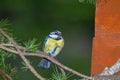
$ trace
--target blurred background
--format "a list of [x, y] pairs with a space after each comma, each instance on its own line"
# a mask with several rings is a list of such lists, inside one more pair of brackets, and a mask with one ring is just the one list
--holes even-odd
[[[63, 34], [63, 38], [65, 39], [65, 44], [63, 49], [60, 54], [56, 57], [57, 59], [58, 60], [65, 65], [82, 73], [88, 75], [90, 75], [91, 58], [92, 48], [92, 40], [94, 36], [94, 23], [95, 9], [95, 5], [87, 3], [80, 3], [79, 0], [2, 0], [0, 3], [0, 19], [6, 19], [6, 18], [11, 21], [12, 26], [10, 27], [13, 31], [13, 34], [22, 42], [30, 40], [34, 38], [37, 38], [37, 42], [42, 44], [43, 41], [47, 34], [52, 31], [58, 29], [56, 30], [60, 30]], [[30, 71], [24, 72], [22, 72], [20, 68], [21, 66], [21, 59], [18, 57], [17, 61], [8, 61], [13, 63], [11, 64], [18, 67], [18, 72], [16, 76], [15, 80], [38, 80]], [[51, 68], [48, 70], [43, 70], [37, 67], [40, 60], [40, 58], [31, 57], [27, 57], [31, 60], [32, 60], [32, 64], [38, 72], [39, 72], [45, 77], [49, 78], [51, 75], [53, 71], [52, 65]], [[79, 77], [75, 76], [71, 78], [71, 80], [76, 79]]]

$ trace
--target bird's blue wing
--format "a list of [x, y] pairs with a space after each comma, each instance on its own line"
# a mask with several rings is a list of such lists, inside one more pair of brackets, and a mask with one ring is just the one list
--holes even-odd
[[49, 35], [47, 35], [44, 41], [42, 48], [42, 51], [44, 49], [47, 39], [48, 41]]
[[56, 51], [58, 47], [57, 45], [53, 50], [52, 53], [49, 54], [53, 57], [57, 55], [56, 52]]

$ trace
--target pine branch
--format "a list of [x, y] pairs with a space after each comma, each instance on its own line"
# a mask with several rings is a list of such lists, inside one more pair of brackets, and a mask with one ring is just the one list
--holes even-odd
[[[48, 56], [50, 55], [45, 55], [43, 52], [39, 51], [35, 53], [23, 53], [23, 55], [28, 56], [33, 56], [46, 58], [50, 60], [52, 62], [64, 69], [72, 73], [84, 78], [91, 79], [93, 79], [91, 77], [84, 75], [70, 68], [69, 68], [66, 66], [62, 64], [52, 57]], [[0, 48], [11, 53], [16, 54], [20, 54], [15, 50], [13, 50], [6, 47], [2, 45], [0, 45]]]
[[70, 72], [78, 76], [89, 79], [92, 79], [92, 77], [87, 76], [72, 69], [62, 64], [56, 60], [52, 57], [48, 56], [50, 55], [45, 55], [42, 51], [38, 51], [35, 53], [27, 53], [26, 51], [26, 53], [21, 50], [23, 47], [21, 47], [16, 43], [15, 42], [12, 38], [7, 35], [2, 29], [0, 29], [0, 33], [10, 41], [13, 45], [9, 45], [10, 46], [14, 47], [15, 48], [17, 49], [15, 50], [11, 49], [6, 46], [8, 46], [8, 44], [4, 45], [3, 44], [5, 43], [0, 44], [0, 48], [11, 53], [17, 54], [20, 55], [20, 56], [24, 62], [25, 62], [27, 66], [36, 77], [41, 80], [44, 80], [44, 78], [36, 72], [34, 68], [30, 65], [28, 61], [25, 57], [26, 56], [32, 56], [41, 57], [49, 59], [49, 60], [57, 65], [61, 68]]
[[66, 76], [64, 69], [58, 66], [58, 67], [63, 75], [64, 76]]
[[41, 80], [45, 80], [42, 76], [37, 73], [36, 71], [30, 64], [26, 58], [23, 54], [23, 53], [19, 48], [18, 44], [10, 37], [1, 29], [0, 28], [0, 33], [10, 41], [14, 46], [19, 54], [19, 55], [26, 64], [27, 66], [30, 70], [37, 78]]
[[9, 75], [1, 69], [0, 70], [0, 74], [4, 79], [4, 77], [8, 79], [6, 80], [12, 80], [11, 76]]
[[[14, 47], [14, 45], [10, 43], [1, 43], [1, 45], [8, 47]], [[18, 48], [24, 51], [28, 50], [27, 49], [27, 48], [21, 46], [17, 46], [20, 47]]]

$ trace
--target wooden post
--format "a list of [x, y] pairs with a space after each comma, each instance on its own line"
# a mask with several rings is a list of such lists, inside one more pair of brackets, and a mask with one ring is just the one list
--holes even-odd
[[106, 66], [110, 66], [116, 62], [120, 57], [120, 8], [119, 10], [120, 6], [120, 0], [98, 0], [99, 2], [98, 1], [96, 7], [95, 24], [95, 37], [93, 39], [92, 57], [91, 74], [92, 75], [96, 74], [100, 74], [104, 69]]

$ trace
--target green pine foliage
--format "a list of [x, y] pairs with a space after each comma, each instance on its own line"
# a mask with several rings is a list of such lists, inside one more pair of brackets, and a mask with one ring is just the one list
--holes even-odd
[[0, 22], [0, 28], [7, 29], [6, 26], [7, 26], [11, 25], [8, 19], [2, 19]]
[[[11, 65], [12, 64], [7, 62], [7, 61], [10, 57], [11, 58], [15, 60], [16, 59], [16, 55], [5, 51], [1, 49], [0, 50], [0, 69], [2, 69], [6, 74], [10, 75], [14, 78], [16, 73], [17, 73], [17, 69], [14, 67], [14, 72], [13, 70], [11, 75], [11, 71], [13, 68]], [[0, 22], [0, 28], [1, 28], [5, 31], [6, 31], [8, 35], [11, 35], [10, 30], [8, 27], [10, 24], [8, 20], [6, 19], [2, 19]], [[0, 34], [0, 43], [8, 43], [8, 40]], [[8, 80], [4, 77], [3, 79], [0, 75], [0, 79]], [[11, 46], [11, 48], [12, 48], [12, 47]]]
[[[0, 49], [0, 69], [2, 69], [5, 73], [10, 74], [12, 69], [14, 68], [12, 66], [11, 68], [11, 63], [7, 63], [7, 59], [12, 58], [12, 59], [16, 59], [16, 55], [14, 54], [12, 54]], [[15, 67], [14, 70], [11, 75], [13, 78], [14, 76], [17, 72], [17, 69]], [[6, 79], [5, 77], [4, 79]]]
[[68, 73], [65, 75], [63, 75], [57, 67], [58, 66], [54, 66], [53, 70], [54, 70], [51, 76], [52, 77], [46, 80], [68, 80], [74, 75], [72, 73]]
[[[29, 69], [24, 62], [21, 62], [22, 65], [21, 70], [24, 72], [28, 70]], [[32, 61], [28, 60], [31, 65], [32, 65]]]
[[[2, 70], [13, 78], [13, 80], [15, 79], [15, 75], [17, 74], [17, 69], [14, 63], [14, 67], [12, 67], [11, 63], [8, 63], [7, 60], [11, 58], [12, 59], [16, 59], [16, 56], [18, 55], [11, 53], [10, 53], [1, 49], [0, 50], [0, 69], [2, 69]], [[39, 50], [41, 43], [37, 43], [37, 39], [33, 38], [32, 40], [28, 40], [27, 42], [22, 42], [23, 48], [25, 48], [25, 50], [23, 49], [21, 49], [21, 51], [34, 53], [35, 52], [38, 50]], [[54, 70], [51, 76], [52, 77], [46, 80], [69, 80], [73, 75], [72, 73], [68, 73], [65, 75], [63, 75], [59, 69], [58, 69], [56, 65], [53, 69]], [[1, 20], [0, 23], [0, 28], [2, 28], [5, 32], [13, 38], [14, 38], [13, 35], [10, 34], [13, 33], [8, 30], [10, 29], [6, 27], [10, 25], [8, 20], [6, 18], [5, 20]], [[5, 43], [7, 44], [8, 42], [10, 45], [10, 42], [4, 37], [0, 34], [0, 44]], [[28, 69], [28, 68], [24, 62], [22, 60], [21, 62], [22, 68], [21, 66], [22, 71], [27, 71]], [[9, 48], [13, 50], [16, 50], [14, 46], [6, 46]], [[1, 77], [0, 75], [0, 80], [8, 80], [4, 77]], [[14, 72], [13, 70], [12, 75], [10, 75], [10, 73], [13, 68], [14, 68]], [[29, 59], [29, 62], [32, 66], [32, 63]], [[14, 40], [17, 42], [15, 38]], [[18, 44], [20, 45], [19, 42]]]
[[32, 40], [28, 40], [28, 41], [23, 43], [23, 44], [28, 50], [26, 51], [32, 52], [36, 52], [39, 48], [40, 44], [35, 42], [38, 40], [34, 38]]
[[[0, 69], [2, 69], [6, 74], [10, 75], [13, 79], [14, 80], [15, 78], [16, 73], [17, 75], [17, 68], [15, 68], [16, 65], [13, 66], [15, 67], [12, 67], [13, 65], [6, 60], [9, 60], [11, 58], [12, 59], [16, 59], [16, 56], [18, 56], [12, 53], [10, 53], [1, 49], [0, 50]], [[21, 51], [28, 52], [32, 52], [30, 53], [35, 52], [39, 49], [40, 45], [40, 44], [36, 42], [38, 40], [34, 38], [31, 40], [26, 41], [28, 42], [22, 42], [23, 44], [22, 43], [23, 48], [25, 48], [25, 50], [23, 49], [21, 49]], [[8, 27], [11, 25], [7, 19], [2, 19], [0, 22], [0, 28], [2, 29], [11, 37], [17, 42], [17, 40], [13, 35], [11, 31], [13, 31]], [[6, 40], [5, 36], [4, 38], [2, 34], [0, 34], [0, 44], [4, 44], [2, 43], [7, 44], [11, 44], [7, 38]], [[24, 62], [22, 60], [21, 63], [22, 67], [21, 68], [23, 72], [28, 70], [28, 68]], [[16, 50], [14, 46], [7, 46], [7, 48], [9, 48], [13, 50]], [[1, 77], [0, 75], [0, 80], [7, 80], [7, 78], [5, 77]], [[12, 69], [14, 69], [14, 71], [12, 71], [12, 75], [10, 74]], [[32, 64], [32, 63], [29, 59], [29, 63]], [[17, 43], [20, 45], [21, 45], [21, 42]]]
[[80, 3], [86, 3], [95, 4], [97, 0], [79, 0]]

